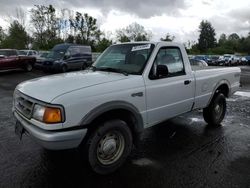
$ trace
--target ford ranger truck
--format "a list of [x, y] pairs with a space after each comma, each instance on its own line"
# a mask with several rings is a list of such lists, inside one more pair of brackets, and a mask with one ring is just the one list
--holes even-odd
[[13, 112], [16, 119], [15, 133], [21, 138], [25, 132], [39, 144], [45, 148], [52, 150], [58, 150], [76, 148], [82, 149], [92, 170], [100, 174], [107, 174], [113, 172], [123, 164], [140, 135], [144, 129], [158, 124], [166, 120], [187, 112], [198, 109], [203, 109], [204, 120], [211, 126], [217, 126], [221, 124], [226, 112], [226, 98], [239, 89], [240, 68], [234, 67], [224, 68], [201, 67], [197, 66], [191, 67], [184, 46], [178, 43], [166, 42], [139, 42], [112, 45], [105, 50], [88, 70], [60, 74], [38, 78], [26, 81], [18, 85], [14, 91]]

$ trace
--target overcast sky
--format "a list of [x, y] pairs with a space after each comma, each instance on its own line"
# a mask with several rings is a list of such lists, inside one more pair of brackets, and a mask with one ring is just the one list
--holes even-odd
[[79, 11], [83, 13], [88, 13], [97, 19], [101, 29], [108, 32], [109, 31], [115, 32], [116, 29], [125, 27], [133, 22], [137, 22], [153, 33], [153, 40], [158, 40], [168, 32], [176, 37], [175, 41], [180, 42], [186, 42], [189, 40], [197, 40], [199, 35], [198, 30], [199, 23], [204, 19], [205, 19], [211, 22], [216, 31], [217, 39], [221, 33], [231, 34], [235, 32], [242, 36], [246, 36], [249, 31], [250, 33], [250, 1], [246, 0], [73, 0], [62, 0], [64, 1], [56, 0], [0, 0], [0, 25], [6, 28], [8, 24], [6, 21], [8, 17], [15, 13], [15, 8], [20, 7], [27, 11], [31, 9], [34, 4], [41, 4], [46, 5], [51, 4], [58, 9], [68, 8], [74, 11]]

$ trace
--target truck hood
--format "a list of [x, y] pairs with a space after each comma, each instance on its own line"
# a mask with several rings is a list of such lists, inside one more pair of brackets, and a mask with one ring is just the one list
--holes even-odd
[[42, 77], [26, 81], [18, 85], [16, 89], [24, 94], [36, 99], [46, 102], [50, 103], [53, 99], [59, 96], [70, 92], [89, 87], [97, 85], [121, 80], [128, 79], [129, 77], [122, 74], [114, 73], [103, 72], [95, 71], [97, 72], [89, 71], [77, 71], [79, 72], [74, 72]]

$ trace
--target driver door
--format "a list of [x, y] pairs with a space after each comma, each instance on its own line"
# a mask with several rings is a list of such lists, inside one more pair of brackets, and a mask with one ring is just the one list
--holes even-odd
[[164, 47], [160, 48], [156, 57], [153, 65], [150, 74], [154, 74], [155, 67], [158, 65], [163, 65], [168, 67], [168, 73], [166, 77], [161, 77], [159, 78], [149, 75], [148, 79], [145, 79], [146, 91], [146, 97], [148, 120], [148, 124], [149, 126], [153, 125], [191, 110], [194, 100], [195, 87], [195, 83], [193, 75], [186, 73], [182, 56], [180, 49], [177, 47]]

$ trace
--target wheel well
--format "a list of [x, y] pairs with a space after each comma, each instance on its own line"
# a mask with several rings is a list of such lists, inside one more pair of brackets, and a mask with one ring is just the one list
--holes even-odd
[[216, 93], [220, 93], [224, 94], [225, 97], [229, 97], [229, 88], [227, 84], [223, 84], [221, 85], [216, 89]]
[[139, 123], [137, 119], [133, 113], [128, 110], [124, 109], [113, 109], [115, 110], [110, 110], [106, 112], [103, 113], [96, 118], [87, 126], [88, 130], [89, 134], [90, 133], [96, 129], [99, 125], [106, 121], [113, 119], [120, 119], [126, 122], [131, 131], [133, 138], [133, 140], [134, 144], [138, 144], [136, 143], [138, 140], [140, 135], [137, 126]]

